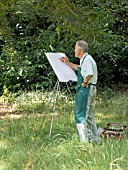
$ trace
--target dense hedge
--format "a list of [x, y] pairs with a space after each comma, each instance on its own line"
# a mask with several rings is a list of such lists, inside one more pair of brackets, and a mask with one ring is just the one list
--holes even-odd
[[56, 77], [44, 54], [47, 51], [51, 51], [49, 46], [50, 44], [54, 47], [55, 51], [60, 51], [65, 53], [70, 57], [71, 61], [78, 63], [79, 62], [74, 56], [74, 45], [76, 40], [83, 39], [89, 43], [90, 48], [89, 52], [95, 59], [98, 65], [99, 79], [98, 84], [103, 87], [119, 83], [127, 83], [127, 65], [128, 61], [127, 54], [128, 49], [127, 38], [127, 4], [126, 0], [118, 0], [115, 2], [111, 2], [99, 0], [86, 1], [80, 0], [43, 0], [45, 1], [38, 0], [32, 1], [8, 0], [0, 2], [0, 44], [0, 75], [1, 91], [6, 86], [10, 91], [15, 92], [21, 89], [43, 88], [52, 87], [56, 81]]

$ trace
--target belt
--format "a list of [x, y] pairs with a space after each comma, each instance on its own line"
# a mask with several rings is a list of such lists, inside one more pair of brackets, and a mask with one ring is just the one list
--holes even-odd
[[98, 84], [88, 83], [91, 85], [96, 86]]

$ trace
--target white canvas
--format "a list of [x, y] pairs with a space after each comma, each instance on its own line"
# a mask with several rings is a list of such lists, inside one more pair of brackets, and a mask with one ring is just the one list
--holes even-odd
[[73, 81], [77, 81], [77, 77], [75, 71], [70, 67], [64, 63], [59, 59], [64, 56], [66, 55], [63, 53], [58, 53], [48, 52], [44, 54], [46, 55], [46, 56], [54, 71], [60, 82], [66, 82]]

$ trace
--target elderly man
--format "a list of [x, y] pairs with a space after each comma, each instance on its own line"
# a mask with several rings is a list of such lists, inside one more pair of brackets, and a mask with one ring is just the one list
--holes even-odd
[[94, 141], [98, 143], [100, 143], [100, 139], [98, 136], [97, 132], [97, 128], [94, 116], [94, 110], [96, 94], [97, 73], [97, 67], [96, 63], [90, 54], [88, 54], [88, 45], [85, 41], [81, 40], [79, 41], [77, 41], [75, 45], [75, 56], [79, 58], [80, 60], [80, 65], [75, 64], [69, 61], [66, 56], [61, 58], [62, 63], [63, 62], [75, 70], [79, 71], [78, 72], [78, 78], [76, 87], [75, 106], [75, 119], [79, 136], [80, 137], [80, 141], [85, 142]]

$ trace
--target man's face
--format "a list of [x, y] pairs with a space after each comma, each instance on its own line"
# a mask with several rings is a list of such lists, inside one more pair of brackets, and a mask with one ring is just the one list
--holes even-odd
[[81, 51], [78, 47], [76, 43], [74, 51], [75, 53], [75, 57], [79, 58], [79, 57]]

